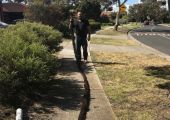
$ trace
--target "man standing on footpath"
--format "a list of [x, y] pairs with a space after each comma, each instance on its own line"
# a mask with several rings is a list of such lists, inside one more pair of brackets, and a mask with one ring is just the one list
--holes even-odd
[[83, 48], [83, 52], [84, 62], [86, 63], [87, 61], [88, 53], [87, 49], [88, 45], [88, 41], [90, 41], [90, 27], [89, 23], [87, 19], [85, 19], [85, 17], [83, 13], [84, 12], [78, 11], [77, 14], [77, 19], [75, 20], [72, 18], [70, 18], [70, 20], [69, 29], [74, 32], [71, 33], [74, 34], [75, 31], [75, 37], [74, 35], [76, 42], [76, 56], [77, 62], [81, 62], [81, 47]]

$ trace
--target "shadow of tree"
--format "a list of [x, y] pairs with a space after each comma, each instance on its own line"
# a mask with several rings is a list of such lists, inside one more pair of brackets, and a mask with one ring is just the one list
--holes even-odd
[[92, 61], [93, 64], [96, 65], [94, 64], [98, 65], [96, 64], [109, 65], [127, 65], [127, 63], [115, 62], [111, 62], [99, 61]]
[[77, 82], [77, 80], [72, 80], [72, 81], [65, 79], [60, 79], [56, 80], [52, 80], [48, 83], [44, 89], [44, 92], [43, 90], [39, 91], [35, 91], [39, 97], [41, 99], [36, 100], [36, 102], [40, 103], [43, 107], [44, 108], [51, 108], [55, 106], [56, 106], [63, 110], [69, 109], [70, 110], [74, 110], [79, 108], [81, 96], [83, 93], [83, 86], [79, 85], [81, 84], [81, 82]]
[[76, 61], [72, 58], [62, 58], [57, 60], [61, 63], [61, 66], [59, 70], [58, 69], [57, 73], [68, 75], [71, 75], [75, 73], [73, 72], [79, 72], [78, 67], [77, 69]]
[[[145, 68], [146, 72], [147, 71], [146, 75], [148, 76], [152, 76], [160, 78], [167, 80], [170, 80], [170, 65], [168, 65], [164, 66], [156, 67], [158, 66], [154, 67], [156, 66], [150, 66]], [[170, 90], [170, 81], [167, 82], [162, 84], [155, 85], [157, 86], [157, 87], [161, 89], [165, 89]]]
[[150, 76], [152, 76], [162, 78], [168, 80], [170, 80], [170, 65], [166, 66], [157, 67], [153, 66], [150, 66], [144, 69], [147, 71], [147, 75]]
[[157, 87], [162, 89], [166, 89], [170, 90], [170, 82], [165, 82], [167, 83], [161, 84], [156, 85]]
[[[0, 107], [2, 106], [8, 108], [13, 108], [14, 111], [11, 112], [11, 111], [6, 114], [5, 112], [0, 112], [0, 118], [0, 119], [7, 119], [12, 115], [10, 114], [15, 114], [15, 110], [18, 108], [22, 108], [24, 111], [25, 116], [24, 118], [25, 120], [29, 119], [28, 114], [29, 113], [34, 113], [35, 115], [42, 114], [52, 114], [54, 113], [53, 108], [57, 108], [61, 110], [79, 110], [82, 97], [84, 93], [84, 82], [70, 77], [57, 77], [55, 76], [45, 82], [30, 83], [30, 88], [25, 88], [23, 87], [13, 91], [11, 93], [5, 94], [1, 96], [2, 91], [0, 91]], [[59, 75], [64, 75], [69, 76], [78, 72], [78, 68], [74, 66], [76, 65], [76, 63], [74, 59], [68, 58], [64, 58], [66, 59], [60, 59], [62, 62], [61, 68], [57, 71]], [[4, 117], [2, 118], [1, 117], [2, 115]]]
[[127, 65], [127, 63], [116, 62], [112, 62], [98, 61], [88, 61], [87, 64], [83, 64], [82, 67], [86, 72], [87, 73], [91, 72], [92, 70], [93, 72], [94, 67], [102, 67], [102, 65]]
[[[92, 68], [92, 66], [96, 67], [100, 67], [102, 65], [127, 65], [127, 63], [114, 62], [110, 62], [100, 61], [93, 61], [88, 63], [92, 63], [91, 66]], [[89, 65], [88, 68], [90, 67]], [[90, 69], [89, 68], [89, 70], [90, 70]]]

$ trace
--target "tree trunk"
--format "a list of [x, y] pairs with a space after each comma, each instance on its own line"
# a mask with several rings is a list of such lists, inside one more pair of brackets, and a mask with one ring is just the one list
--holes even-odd
[[114, 30], [118, 31], [116, 30], [118, 30], [119, 22], [120, 10], [119, 10], [116, 15], [116, 20], [114, 28]]
[[[119, 6], [118, 11], [116, 15], [116, 20], [114, 28], [116, 31], [118, 30], [119, 22], [120, 10], [121, 4], [120, 0], [116, 1], [118, 2], [118, 8]], [[125, 1], [126, 1], [127, 0], [125, 0]]]
[[[126, 0], [124, 0], [121, 4], [121, 0], [117, 0], [118, 5], [119, 9], [116, 16], [116, 20], [114, 28], [116, 31], [118, 30], [119, 22], [120, 11], [120, 7], [124, 4], [126, 4], [124, 3], [128, 1]], [[116, 0], [112, 0], [114, 4], [115, 1]]]

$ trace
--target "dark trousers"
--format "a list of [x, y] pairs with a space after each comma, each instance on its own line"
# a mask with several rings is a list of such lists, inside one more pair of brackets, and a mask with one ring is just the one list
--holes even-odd
[[88, 54], [87, 50], [87, 46], [88, 46], [86, 37], [81, 37], [77, 36], [76, 39], [76, 55], [77, 53], [76, 57], [77, 55], [77, 60], [80, 61], [81, 61], [81, 46], [83, 49], [83, 54], [84, 60], [87, 60]]

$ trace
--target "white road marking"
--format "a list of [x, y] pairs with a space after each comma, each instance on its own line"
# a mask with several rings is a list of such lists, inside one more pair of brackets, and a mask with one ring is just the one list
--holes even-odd
[[162, 35], [158, 35], [167, 39], [170, 39], [170, 38]]
[[[136, 36], [147, 36], [147, 35], [151, 36], [155, 36], [156, 35], [164, 37], [169, 36], [170, 36], [170, 34], [162, 33], [135, 33]], [[168, 39], [170, 39], [169, 37]]]

